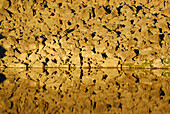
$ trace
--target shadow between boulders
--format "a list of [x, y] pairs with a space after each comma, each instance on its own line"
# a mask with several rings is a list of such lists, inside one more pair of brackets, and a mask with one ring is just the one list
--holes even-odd
[[0, 83], [4, 82], [6, 79], [5, 75], [1, 73], [0, 74]]
[[[5, 57], [5, 53], [7, 50], [3, 47], [0, 45], [0, 58], [1, 58]], [[0, 40], [4, 38], [7, 38], [5, 37], [0, 34]]]

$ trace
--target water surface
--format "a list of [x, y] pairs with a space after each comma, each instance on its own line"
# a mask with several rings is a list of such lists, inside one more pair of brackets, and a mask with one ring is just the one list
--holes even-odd
[[72, 70], [64, 69], [26, 69], [8, 68], [6, 69], [0, 69], [0, 113], [83, 113], [87, 114], [92, 113], [152, 113], [170, 113], [170, 73], [168, 70], [154, 69], [156, 70], [138, 69], [123, 70], [113, 69], [70, 69]]

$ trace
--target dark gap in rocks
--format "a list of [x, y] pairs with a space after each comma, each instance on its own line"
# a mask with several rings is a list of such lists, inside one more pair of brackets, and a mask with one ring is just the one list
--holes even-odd
[[118, 107], [119, 108], [122, 110], [122, 103], [120, 103]]
[[71, 25], [71, 22], [70, 21], [66, 22], [69, 24], [67, 25]]
[[163, 45], [160, 40], [159, 44], [162, 49], [162, 45]]
[[109, 46], [109, 43], [107, 43], [107, 46]]
[[61, 25], [62, 23], [63, 25], [62, 20], [59, 19]]
[[121, 12], [122, 11], [120, 11], [123, 6], [121, 6], [117, 8], [118, 13], [120, 17]]
[[136, 32], [132, 30], [130, 31], [132, 35], [133, 34]]
[[13, 107], [13, 102], [11, 100], [11, 105], [9, 109], [12, 109]]
[[66, 42], [69, 38], [68, 36], [66, 39]]
[[115, 51], [117, 51], [119, 47], [120, 43], [119, 45], [119, 41], [117, 41], [118, 45], [116, 46]]
[[88, 92], [88, 89], [86, 88], [85, 92]]
[[96, 83], [96, 80], [94, 78], [93, 82]]
[[[10, 32], [12, 31], [17, 29], [14, 28], [13, 29], [9, 29], [9, 33]], [[1, 39], [1, 38], [0, 37], [0, 39]]]
[[71, 9], [72, 12], [70, 13], [75, 13], [75, 10], [73, 9]]
[[57, 63], [57, 60], [55, 59], [53, 60], [52, 61], [52, 62]]
[[120, 99], [121, 95], [122, 94], [118, 92], [118, 99]]
[[37, 15], [36, 14], [36, 10], [34, 9], [32, 9], [33, 13], [33, 16]]
[[62, 3], [58, 3], [59, 7], [59, 9], [62, 5]]
[[162, 40], [160, 41], [164, 40], [164, 34], [159, 34], [159, 38]]
[[139, 32], [141, 32], [141, 29], [139, 29]]
[[56, 14], [52, 13], [51, 12], [51, 16], [54, 16]]
[[130, 20], [130, 21], [133, 26], [134, 21], [135, 20]]
[[112, 107], [111, 104], [107, 104], [107, 106], [106, 104], [107, 108], [111, 108]]
[[94, 102], [93, 109], [93, 111], [96, 107], [96, 102]]
[[155, 25], [157, 23], [157, 19], [153, 19]]
[[133, 74], [132, 75], [135, 79], [136, 77], [136, 81], [134, 82], [139, 83], [139, 78], [137, 77]]
[[47, 69], [43, 69], [43, 74], [45, 71], [46, 75], [49, 75], [49, 71], [48, 73]]
[[139, 41], [137, 40], [139, 39], [135, 38], [132, 40]]
[[115, 85], [120, 86], [118, 82], [115, 83], [117, 84]]
[[167, 23], [169, 30], [170, 28], [170, 23], [168, 21]]
[[1, 46], [0, 47], [0, 58], [2, 58], [6, 56], [5, 53], [7, 50]]
[[153, 35], [153, 34], [149, 29], [148, 32], [149, 34]]
[[44, 8], [47, 8], [48, 7], [47, 3], [44, 3]]
[[76, 27], [79, 28], [79, 25], [77, 23]]
[[116, 32], [118, 36], [116, 37], [119, 37], [121, 33], [120, 31], [114, 31]]
[[8, 100], [12, 98], [14, 93], [12, 93], [10, 97], [9, 96]]
[[48, 58], [45, 59], [46, 63], [50, 60]]
[[161, 91], [160, 96], [165, 96], [165, 92], [161, 89], [163, 88], [160, 88], [160, 93]]
[[84, 36], [85, 43], [89, 40], [85, 37]]
[[130, 22], [133, 26], [134, 21], [135, 20], [130, 20]]
[[82, 53], [79, 53], [80, 61], [81, 67], [83, 64], [83, 58]]
[[17, 49], [19, 48], [15, 48], [14, 51], [16, 51], [20, 54], [22, 53]]
[[141, 6], [137, 6], [136, 9], [136, 14], [143, 8]]
[[107, 80], [105, 79], [109, 76], [105, 74], [104, 76], [103, 74], [102, 80]]
[[82, 79], [83, 75], [83, 70], [81, 69], [80, 75], [80, 79]]
[[95, 8], [92, 7], [93, 19], [95, 16], [95, 10], [94, 12]]
[[119, 24], [121, 25], [119, 26], [124, 28], [126, 26], [123, 24]]
[[44, 91], [48, 90], [46, 89], [46, 85], [44, 85], [43, 88]]
[[9, 8], [11, 5], [11, 0], [8, 0], [9, 4]]
[[97, 94], [93, 91], [93, 93], [91, 94], [95, 95]]
[[6, 76], [4, 74], [0, 73], [0, 83], [4, 82], [6, 80]]
[[109, 14], [111, 13], [110, 7], [108, 6], [104, 7], [106, 6], [103, 6], [104, 10]]
[[96, 32], [94, 32], [90, 35], [93, 37], [95, 36]]
[[[46, 45], [45, 42], [47, 39], [48, 38], [43, 38], [42, 44], [45, 46]], [[40, 37], [42, 38], [41, 35]]]
[[100, 53], [102, 54], [102, 58], [105, 59], [109, 56], [106, 55], [106, 53]]
[[139, 54], [139, 50], [138, 49], [134, 49], [134, 51], [136, 54], [137, 57]]
[[94, 46], [92, 50], [94, 54], [95, 52], [96, 54], [95, 48]]
[[8, 39], [0, 34], [0, 39], [4, 39], [2, 38]]
[[151, 113], [152, 112], [150, 108], [149, 109], [149, 113]]
[[74, 31], [76, 29], [66, 29], [66, 31], [65, 29], [66, 33], [70, 33]]
[[6, 9], [5, 9], [9, 14], [12, 19], [12, 15], [13, 13], [12, 12]]
[[157, 17], [159, 14], [160, 13], [154, 13], [153, 15]]
[[162, 33], [162, 28], [159, 28], [160, 33]]
[[110, 32], [112, 31], [104, 25], [101, 27], [103, 27], [109, 31]]
[[16, 40], [18, 44], [20, 42], [18, 41], [22, 40], [22, 38], [20, 39], [18, 37]]
[[44, 21], [43, 18], [41, 18], [39, 19], [43, 22]]

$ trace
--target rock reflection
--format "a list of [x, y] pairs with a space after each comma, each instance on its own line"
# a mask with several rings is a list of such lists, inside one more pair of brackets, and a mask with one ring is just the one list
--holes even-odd
[[77, 113], [115, 113], [148, 113], [152, 112], [159, 113], [170, 113], [170, 89], [169, 70], [128, 70], [106, 69], [73, 69], [69, 70], [65, 69], [28, 69], [30, 70], [6, 68], [8, 69], [1, 69], [1, 73], [5, 75], [7, 79], [2, 83], [0, 85], [0, 103], [1, 101], [0, 109], [1, 113], [58, 113], [56, 112], [65, 113], [70, 113], [68, 112]]

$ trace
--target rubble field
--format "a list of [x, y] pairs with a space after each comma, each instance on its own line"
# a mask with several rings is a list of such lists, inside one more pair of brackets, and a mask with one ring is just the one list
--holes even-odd
[[105, 67], [124, 67], [147, 68], [170, 68], [170, 12], [170, 0], [89, 0], [0, 0], [0, 67], [67, 67], [71, 68], [76, 67], [100, 68]]

